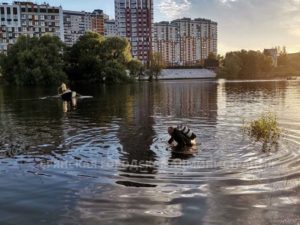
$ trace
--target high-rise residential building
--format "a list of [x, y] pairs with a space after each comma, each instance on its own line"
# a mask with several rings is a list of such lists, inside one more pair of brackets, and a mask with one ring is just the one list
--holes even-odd
[[152, 50], [152, 42], [153, 20], [153, 0], [115, 0], [115, 16], [117, 32], [117, 36], [127, 37], [131, 44], [133, 57], [139, 59], [142, 63], [146, 64], [148, 62], [149, 56]]
[[106, 20], [104, 23], [104, 35], [108, 37], [112, 37], [117, 35], [117, 31], [116, 27], [115, 20]]
[[101, 10], [97, 9], [99, 10], [94, 10], [93, 13], [90, 14], [91, 22], [91, 31], [99, 34], [104, 35], [104, 15], [103, 10]]
[[154, 27], [153, 51], [161, 53], [164, 59], [169, 66], [173, 66], [180, 65], [185, 66], [196, 65], [202, 63], [208, 56], [210, 52], [217, 54], [217, 23], [210, 20], [204, 19], [197, 19], [184, 18], [175, 20], [170, 23], [166, 22], [156, 23]]
[[64, 42], [63, 17], [63, 12], [61, 7], [53, 7], [48, 4], [43, 4], [39, 5], [31, 2], [13, 2], [12, 4], [8, 4], [4, 3], [0, 5], [1, 28], [0, 31], [0, 52], [6, 52], [9, 45], [15, 43], [17, 39], [20, 35], [26, 35], [32, 37], [39, 37], [45, 34], [53, 35], [58, 37]]
[[104, 18], [107, 18], [108, 16], [104, 14], [102, 10], [94, 10], [92, 13], [83, 11], [72, 11], [64, 10], [63, 12], [64, 28], [64, 33], [65, 43], [69, 46], [71, 46], [76, 43], [80, 36], [84, 35], [85, 33], [89, 31], [98, 33], [102, 35], [104, 35]]
[[89, 27], [89, 25], [87, 13], [86, 12], [70, 11], [65, 10], [63, 11], [64, 29], [64, 35], [65, 43], [69, 46], [71, 46], [76, 43], [80, 36], [84, 35], [87, 29], [88, 31]]
[[174, 24], [170, 24], [169, 22], [159, 22], [161, 23], [156, 23], [154, 26], [153, 41], [153, 51], [161, 53], [162, 56], [165, 62], [170, 66], [179, 64], [180, 62], [180, 48], [178, 28], [179, 27]]

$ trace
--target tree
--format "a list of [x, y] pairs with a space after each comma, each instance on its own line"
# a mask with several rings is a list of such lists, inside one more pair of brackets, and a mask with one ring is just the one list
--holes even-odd
[[66, 58], [68, 75], [71, 81], [80, 82], [100, 83], [105, 82], [109, 83], [118, 82], [123, 82], [128, 80], [126, 69], [127, 64], [132, 58], [130, 51], [130, 44], [126, 38], [116, 37], [112, 37], [106, 38], [96, 33], [89, 32], [79, 38], [79, 39], [69, 50]]
[[150, 59], [148, 71], [149, 77], [149, 81], [152, 81], [153, 77], [154, 76], [156, 80], [157, 80], [163, 68], [165, 68], [165, 63], [163, 58], [161, 54], [157, 52], [153, 52], [155, 53], [150, 54]]
[[39, 38], [35, 37], [31, 38], [26, 36], [22, 36], [18, 38], [17, 42], [8, 49], [7, 55], [2, 55], [0, 61], [3, 77], [8, 83], [21, 86], [50, 85], [56, 85], [67, 80], [67, 77], [64, 71], [64, 67], [63, 54], [65, 46], [58, 37], [46, 35]]
[[219, 67], [219, 60], [217, 55], [212, 52], [210, 52], [207, 59], [204, 60], [204, 67], [209, 68], [215, 68]]
[[122, 37], [109, 37], [104, 40], [102, 48], [103, 54], [102, 54], [106, 60], [117, 60], [119, 63], [124, 64], [125, 64], [132, 60], [131, 50], [131, 46], [127, 39]]
[[108, 61], [103, 70], [104, 80], [105, 82], [110, 84], [117, 83], [121, 83], [126, 82], [130, 80], [126, 72], [126, 67], [122, 64], [116, 61]]
[[141, 72], [143, 68], [143, 64], [138, 60], [134, 59], [132, 60], [131, 61], [127, 63], [127, 67], [130, 72], [130, 76], [133, 78], [137, 78], [138, 77], [140, 81], [140, 78]]
[[103, 66], [102, 58], [100, 55], [102, 48], [103, 43], [105, 39], [104, 37], [96, 33], [89, 32], [84, 35], [80, 37], [76, 43], [69, 49], [66, 58], [66, 70], [71, 81], [82, 82], [80, 81], [97, 82], [101, 82], [103, 78], [101, 71]]
[[233, 79], [248, 79], [260, 77], [262, 74], [270, 72], [273, 68], [272, 63], [272, 59], [268, 56], [258, 51], [251, 51], [242, 50], [240, 51], [227, 53], [225, 57], [223, 65], [219, 71], [218, 74], [219, 77]]
[[282, 50], [279, 51], [278, 62], [278, 66], [286, 66], [288, 63], [288, 58], [286, 50], [286, 49], [285, 45], [282, 49]]
[[229, 53], [227, 53], [224, 60], [224, 65], [218, 72], [218, 77], [223, 78], [229, 78], [234, 79], [238, 78], [239, 74], [241, 70], [241, 62], [237, 54], [233, 52]]

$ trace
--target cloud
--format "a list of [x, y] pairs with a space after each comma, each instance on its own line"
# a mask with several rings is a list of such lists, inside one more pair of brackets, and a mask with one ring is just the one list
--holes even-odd
[[218, 22], [219, 40], [220, 52], [222, 47], [226, 51], [230, 48], [237, 49], [255, 49], [260, 50], [274, 46], [286, 46], [294, 51], [300, 42], [299, 38], [300, 32], [300, 0], [216, 0], [190, 0], [192, 4], [189, 12], [189, 16], [195, 18], [202, 17], [214, 20]]
[[219, 0], [220, 2], [226, 4], [226, 3], [235, 2], [237, 0]]
[[157, 21], [177, 19], [184, 16], [194, 18], [207, 18], [218, 22], [218, 41], [220, 53], [222, 52], [239, 49], [254, 49], [261, 50], [265, 48], [269, 48], [275, 46], [285, 46], [293, 51], [300, 51], [300, 0], [154, 0], [156, 9], [155, 17]]
[[163, 0], [156, 6], [158, 6], [158, 10], [159, 10], [161, 14], [163, 14], [170, 20], [176, 19], [183, 16], [184, 14], [185, 13], [189, 11], [191, 6], [191, 2], [188, 0]]

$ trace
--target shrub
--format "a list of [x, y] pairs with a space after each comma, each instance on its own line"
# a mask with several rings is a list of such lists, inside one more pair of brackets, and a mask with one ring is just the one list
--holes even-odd
[[263, 113], [260, 117], [249, 122], [244, 122], [243, 130], [250, 138], [256, 142], [258, 142], [262, 143], [262, 150], [265, 152], [271, 150], [272, 147], [277, 146], [278, 142], [278, 141], [282, 135], [283, 130], [280, 128], [277, 119], [276, 115], [270, 112], [266, 112], [268, 113]]

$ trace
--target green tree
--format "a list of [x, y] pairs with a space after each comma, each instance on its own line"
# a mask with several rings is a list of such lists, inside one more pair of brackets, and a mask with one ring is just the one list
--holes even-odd
[[105, 38], [97, 33], [88, 32], [79, 39], [68, 51], [66, 59], [67, 65], [66, 70], [68, 71], [69, 79], [76, 82], [102, 83], [103, 82], [111, 83], [116, 82], [124, 82], [128, 80], [128, 77], [126, 71], [126, 65], [132, 58], [130, 51], [130, 44], [126, 38], [114, 37]]
[[102, 50], [102, 46], [105, 39], [104, 37], [96, 33], [89, 32], [84, 35], [80, 37], [78, 41], [70, 48], [69, 48], [65, 58], [66, 64], [66, 70], [71, 81], [82, 82], [80, 81], [93, 82], [101, 82], [103, 79], [102, 72], [103, 64], [104, 64], [101, 56]]
[[122, 64], [125, 64], [132, 60], [131, 50], [131, 46], [127, 39], [122, 37], [107, 37], [103, 43], [102, 50], [103, 54], [101, 55], [107, 60], [115, 60]]
[[153, 52], [155, 53], [150, 54], [150, 60], [148, 69], [149, 81], [152, 81], [153, 77], [154, 76], [156, 80], [157, 80], [163, 68], [165, 68], [165, 62], [161, 54], [157, 52]]
[[219, 62], [220, 64], [219, 58], [220, 57], [215, 54], [216, 53], [210, 52], [207, 58], [207, 59], [204, 60], [204, 67], [207, 68], [215, 68], [219, 67]]
[[240, 51], [227, 53], [224, 60], [223, 65], [218, 72], [218, 76], [223, 78], [234, 79], [248, 79], [260, 77], [262, 74], [264, 75], [269, 72], [273, 69], [272, 64], [272, 59], [268, 56], [258, 51], [251, 51], [242, 50]]
[[35, 37], [31, 38], [26, 36], [22, 36], [18, 38], [17, 42], [8, 49], [7, 55], [2, 55], [0, 61], [3, 77], [8, 83], [21, 86], [50, 85], [56, 85], [61, 82], [67, 80], [67, 77], [64, 71], [64, 67], [63, 54], [65, 46], [58, 37], [46, 35], [39, 38]]
[[130, 81], [130, 79], [127, 75], [126, 71], [126, 67], [122, 64], [114, 60], [112, 61], [108, 61], [106, 65], [103, 70], [104, 80], [105, 82], [110, 84], [117, 83], [122, 83]]
[[134, 59], [129, 62], [128, 61], [127, 67], [130, 72], [130, 76], [133, 78], [137, 78], [137, 76], [140, 81], [140, 78], [141, 72], [143, 68], [143, 64], [138, 60]]
[[241, 63], [239, 58], [237, 54], [233, 52], [229, 53], [227, 53], [225, 58], [224, 61], [224, 65], [222, 66], [218, 72], [218, 77], [223, 78], [234, 79], [238, 78], [239, 74], [241, 70]]
[[278, 66], [286, 66], [288, 63], [288, 56], [286, 51], [286, 47], [285, 46], [282, 48], [283, 49], [279, 51], [278, 62]]

